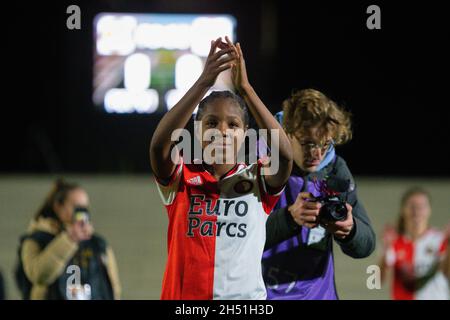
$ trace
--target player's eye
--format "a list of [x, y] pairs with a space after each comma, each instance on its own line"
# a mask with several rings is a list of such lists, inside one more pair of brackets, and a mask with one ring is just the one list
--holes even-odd
[[208, 128], [212, 128], [217, 126], [217, 121], [212, 120], [208, 120], [207, 122], [206, 120], [206, 127]]

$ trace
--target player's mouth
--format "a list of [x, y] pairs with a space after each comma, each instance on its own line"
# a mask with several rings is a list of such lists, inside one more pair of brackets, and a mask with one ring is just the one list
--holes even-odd
[[318, 159], [314, 159], [312, 160], [306, 160], [305, 163], [307, 167], [312, 167], [317, 166], [319, 165], [321, 161]]
[[214, 143], [212, 144], [214, 148], [229, 148], [233, 146], [233, 143], [232, 142], [226, 143], [228, 142], [225, 142], [221, 143]]

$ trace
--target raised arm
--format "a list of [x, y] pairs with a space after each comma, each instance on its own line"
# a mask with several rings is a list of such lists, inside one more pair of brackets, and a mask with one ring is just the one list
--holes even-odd
[[[233, 45], [227, 37], [226, 39], [229, 46], [233, 47], [234, 50], [237, 57], [236, 64], [233, 64], [232, 70], [233, 84], [245, 101], [259, 128], [268, 130], [268, 138], [272, 143], [270, 148], [279, 148], [279, 169], [276, 173], [265, 176], [265, 180], [268, 185], [273, 188], [277, 188], [281, 186], [286, 182], [290, 175], [292, 167], [293, 157], [292, 150], [288, 139], [281, 126], [261, 100], [249, 82], [246, 69], [244, 57], [239, 43]], [[278, 130], [279, 134], [279, 139], [273, 139], [273, 142], [270, 135], [272, 129]]]
[[[233, 48], [225, 48], [217, 52], [215, 52], [221, 42], [221, 37], [216, 40], [211, 42], [211, 46], [209, 54], [206, 61], [204, 69], [198, 80], [194, 84], [175, 106], [168, 112], [164, 116], [159, 123], [153, 135], [150, 146], [150, 158], [152, 170], [157, 177], [164, 179], [171, 176], [176, 166], [177, 159], [171, 159], [171, 151], [173, 147], [174, 141], [172, 141], [172, 132], [177, 129], [183, 129], [188, 123], [195, 108], [210, 88], [214, 83], [218, 75], [223, 71], [231, 68], [231, 62], [234, 58]], [[225, 54], [232, 53], [229, 57], [222, 58]]]
[[392, 249], [394, 241], [398, 237], [397, 232], [393, 226], [387, 224], [384, 228], [383, 233], [381, 238], [382, 242], [382, 250], [381, 255], [379, 259], [379, 264], [381, 275], [381, 281], [383, 282], [385, 281], [392, 266], [394, 263], [394, 258], [392, 255], [395, 253], [391, 252], [389, 253]]

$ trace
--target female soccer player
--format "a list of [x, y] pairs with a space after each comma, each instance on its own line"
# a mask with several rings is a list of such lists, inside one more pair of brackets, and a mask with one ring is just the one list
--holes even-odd
[[[150, 149], [151, 163], [162, 199], [169, 215], [168, 240], [168, 258], [162, 286], [161, 299], [266, 299], [266, 292], [261, 269], [261, 261], [265, 240], [265, 223], [289, 176], [292, 164], [292, 153], [289, 142], [278, 123], [257, 95], [248, 81], [243, 54], [239, 44], [233, 45], [227, 37], [227, 44], [219, 38], [212, 42], [203, 73], [178, 103], [162, 118], [152, 138]], [[278, 130], [280, 140], [272, 142], [272, 147], [279, 148], [280, 163], [278, 172], [267, 172], [268, 168], [259, 161], [248, 166], [237, 162], [236, 155], [243, 141], [248, 125], [245, 102], [260, 128]], [[201, 123], [195, 134], [201, 141], [203, 151], [210, 150], [214, 160], [188, 165], [174, 145], [173, 130], [186, 128], [194, 109], [199, 104], [196, 120]], [[221, 72], [231, 68], [234, 85], [245, 100], [230, 92], [214, 92], [202, 100]], [[215, 131], [221, 134], [205, 140], [208, 131]], [[221, 158], [229, 159], [231, 154], [231, 161], [217, 161]]]
[[449, 257], [448, 248], [449, 234], [429, 227], [429, 220], [431, 213], [431, 205], [430, 196], [426, 190], [419, 188], [412, 188], [402, 196], [399, 222], [396, 230], [387, 228], [384, 235], [384, 251], [381, 263], [382, 277], [385, 278], [386, 271], [391, 267], [394, 271], [392, 291], [392, 298], [396, 300], [432, 300], [441, 299], [446, 300], [450, 299], [450, 295], [448, 282], [450, 277], [448, 266]]

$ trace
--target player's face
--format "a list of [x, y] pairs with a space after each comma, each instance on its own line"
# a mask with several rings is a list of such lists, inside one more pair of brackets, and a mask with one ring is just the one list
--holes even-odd
[[426, 225], [428, 222], [429, 217], [431, 213], [431, 206], [428, 197], [424, 194], [418, 193], [410, 196], [407, 200], [404, 205], [403, 211], [404, 217], [410, 224], [419, 227]]
[[218, 161], [222, 160], [222, 163], [236, 162], [237, 154], [244, 140], [246, 128], [243, 118], [243, 112], [233, 100], [229, 99], [218, 99], [206, 105], [201, 119], [202, 133], [202, 148], [206, 158], [206, 153], [211, 152], [212, 157]]
[[306, 172], [315, 172], [323, 159], [326, 153], [332, 142], [332, 138], [327, 136], [325, 137], [318, 137], [318, 128], [313, 128], [305, 131], [301, 134], [297, 135], [299, 136], [288, 134], [291, 144], [293, 150], [294, 160], [297, 166], [302, 170]]
[[65, 201], [61, 204], [55, 204], [54, 208], [57, 215], [61, 221], [65, 224], [70, 224], [73, 218], [73, 214], [75, 207], [89, 207], [89, 198], [86, 192], [82, 189], [78, 188], [71, 191], [67, 194]]

